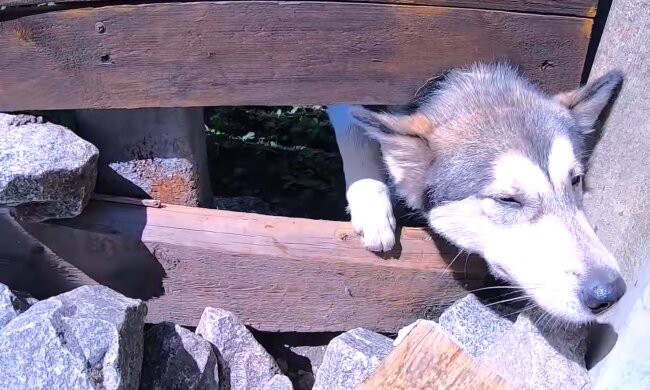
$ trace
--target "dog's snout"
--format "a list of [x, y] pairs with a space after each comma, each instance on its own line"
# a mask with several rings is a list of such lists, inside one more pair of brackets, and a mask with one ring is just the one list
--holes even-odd
[[581, 291], [581, 300], [584, 305], [595, 314], [600, 314], [612, 306], [622, 298], [626, 291], [626, 284], [618, 272], [610, 271], [593, 272], [586, 280]]

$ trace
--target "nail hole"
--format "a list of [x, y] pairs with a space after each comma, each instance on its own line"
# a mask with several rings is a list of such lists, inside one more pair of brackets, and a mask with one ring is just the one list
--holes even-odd
[[97, 22], [95, 25], [95, 31], [101, 34], [105, 32], [106, 30], [106, 29], [105, 25], [101, 22]]
[[109, 63], [111, 62], [111, 58], [109, 54], [104, 54], [106, 55], [102, 55], [100, 58], [101, 63], [105, 63], [103, 64]]

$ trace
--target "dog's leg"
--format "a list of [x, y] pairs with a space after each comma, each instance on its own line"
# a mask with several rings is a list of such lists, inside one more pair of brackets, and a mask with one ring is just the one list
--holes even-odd
[[395, 245], [395, 218], [393, 212], [389, 189], [386, 182], [379, 144], [367, 136], [363, 130], [354, 123], [350, 113], [350, 106], [344, 105], [336, 105], [328, 107], [329, 118], [335, 130], [337, 143], [342, 157], [347, 191], [348, 210], [351, 215], [351, 221], [355, 231], [363, 237], [363, 244], [369, 251], [389, 251]]

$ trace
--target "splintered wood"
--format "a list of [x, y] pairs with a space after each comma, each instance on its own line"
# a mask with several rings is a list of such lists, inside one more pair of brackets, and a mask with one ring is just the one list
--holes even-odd
[[358, 390], [470, 390], [515, 390], [516, 388], [485, 367], [475, 361], [447, 337], [442, 330], [432, 323], [427, 321], [420, 321], [371, 375], [368, 379], [359, 386]]

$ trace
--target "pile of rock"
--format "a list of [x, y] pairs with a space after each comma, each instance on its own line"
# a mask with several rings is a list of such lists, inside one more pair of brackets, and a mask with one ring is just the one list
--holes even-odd
[[[220, 309], [206, 307], [195, 333], [174, 323], [160, 323], [145, 329], [146, 306], [142, 301], [131, 299], [102, 286], [85, 286], [40, 302], [0, 284], [0, 388], [13, 389], [52, 388], [89, 389], [250, 389], [277, 390], [306, 388], [305, 384], [284, 376], [277, 362], [235, 315]], [[536, 326], [528, 317], [520, 316], [513, 320], [507, 311], [493, 311], [472, 295], [468, 295], [447, 310], [439, 319], [440, 327], [469, 354], [521, 389], [589, 388], [589, 378], [584, 362], [586, 334], [584, 329], [554, 329]], [[322, 361], [312, 362], [315, 381], [307, 386], [317, 390], [352, 390], [371, 374], [408, 332], [414, 324], [401, 331], [395, 340], [363, 328], [353, 329], [332, 339], [324, 351]], [[301, 353], [297, 347], [292, 353]]]
[[275, 361], [235, 315], [220, 309], [206, 308], [195, 332], [171, 323], [159, 323], [144, 331], [147, 308], [142, 301], [131, 299], [102, 286], [85, 286], [40, 302], [0, 285], [0, 389], [177, 389], [253, 389], [276, 390], [294, 389], [291, 382], [283, 375]]
[[[565, 389], [585, 389], [590, 387], [590, 381], [584, 358], [587, 344], [585, 328], [572, 328], [537, 326], [529, 317], [515, 314], [505, 308], [495, 310], [484, 305], [471, 293], [446, 310], [439, 319], [439, 325], [464, 351], [522, 390]], [[414, 326], [417, 322], [401, 330], [394, 341], [388, 338], [363, 329], [355, 329], [336, 338], [328, 346], [323, 363], [317, 373], [314, 389], [354, 389], [369, 375]]]

